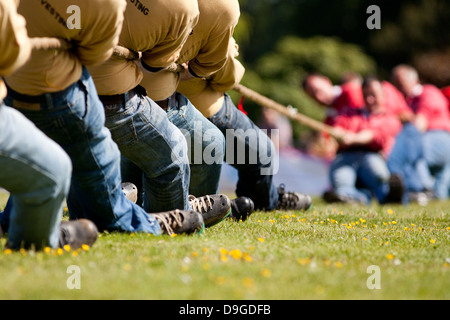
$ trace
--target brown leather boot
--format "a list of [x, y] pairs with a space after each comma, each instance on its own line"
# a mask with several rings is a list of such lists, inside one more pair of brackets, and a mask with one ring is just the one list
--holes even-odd
[[163, 234], [173, 235], [174, 234], [186, 234], [197, 233], [201, 234], [204, 230], [204, 223], [202, 215], [199, 212], [187, 210], [180, 210], [176, 209], [176, 210], [158, 213], [151, 213], [156, 219], [159, 223]]

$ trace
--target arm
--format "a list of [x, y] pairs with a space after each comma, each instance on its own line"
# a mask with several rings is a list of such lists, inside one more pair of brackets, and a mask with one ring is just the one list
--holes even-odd
[[[91, 4], [96, 7], [92, 9], [84, 16], [82, 11], [82, 26], [76, 48], [77, 54], [82, 64], [88, 66], [101, 64], [111, 57], [114, 48], [118, 43], [124, 17], [124, 13], [126, 6], [126, 0], [97, 0]], [[88, 21], [87, 25], [83, 25], [83, 18]], [[96, 16], [87, 18], [89, 14], [93, 14]], [[101, 4], [101, 10], [98, 9]]]
[[25, 19], [17, 13], [17, 9], [15, 1], [11, 0], [0, 0], [0, 24], [1, 28], [0, 33], [0, 46], [1, 50], [0, 55], [0, 76], [6, 76], [12, 73], [26, 63], [30, 56], [31, 52], [31, 47], [27, 32]]

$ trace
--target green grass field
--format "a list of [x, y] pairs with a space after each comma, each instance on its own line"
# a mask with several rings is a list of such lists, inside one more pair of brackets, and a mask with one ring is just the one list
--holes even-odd
[[[364, 207], [345, 205], [328, 205], [315, 198], [314, 208], [307, 212], [254, 212], [248, 221], [239, 223], [228, 220], [206, 230], [201, 236], [154, 236], [142, 234], [101, 234], [94, 246], [88, 250], [75, 251], [11, 252], [3, 249], [5, 238], [0, 243], [0, 299], [125, 299], [210, 300], [253, 299], [257, 300], [348, 299], [450, 299], [450, 216], [447, 210], [450, 202], [434, 202], [425, 207], [414, 206], [376, 206]], [[72, 288], [78, 275], [80, 289]], [[4, 196], [0, 201], [0, 208], [4, 207]], [[374, 273], [370, 267], [375, 265], [378, 271]], [[76, 272], [72, 274], [70, 266], [75, 266]]]

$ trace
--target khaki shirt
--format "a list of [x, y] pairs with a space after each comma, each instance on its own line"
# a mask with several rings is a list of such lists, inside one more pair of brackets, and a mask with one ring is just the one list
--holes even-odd
[[196, 108], [206, 117], [212, 116], [220, 110], [224, 101], [224, 93], [232, 89], [237, 84], [240, 82], [245, 72], [245, 68], [236, 58], [238, 55], [238, 48], [233, 38], [230, 39], [228, 57], [224, 66], [209, 78], [205, 79], [196, 78], [186, 81], [181, 81], [178, 86], [177, 91], [185, 95]]
[[[13, 0], [0, 0], [0, 49], [0, 77], [9, 75], [18, 69], [27, 61], [30, 56], [31, 51], [31, 47], [27, 33], [25, 19], [17, 13], [17, 3]], [[0, 78], [0, 101], [6, 96], [6, 87]]]
[[[197, 0], [128, 0], [123, 27], [120, 37], [119, 44], [124, 47], [137, 52], [142, 52], [142, 61], [148, 66], [156, 70], [168, 67], [178, 59], [183, 45], [197, 23], [199, 14]], [[98, 95], [112, 95], [125, 93], [139, 84], [143, 76], [143, 72], [134, 61], [128, 61], [119, 57], [113, 56], [108, 61], [100, 66], [89, 69], [97, 88]]]
[[[200, 78], [208, 78], [222, 68], [227, 61], [229, 43], [239, 18], [240, 12], [238, 0], [198, 0], [200, 15], [199, 20], [192, 33], [184, 45], [177, 63], [181, 64], [189, 62], [189, 67], [193, 73]], [[156, 101], [166, 99], [177, 90], [181, 75], [167, 71], [162, 71], [155, 73], [144, 73], [144, 77], [140, 84], [147, 90], [149, 97]]]
[[[20, 71], [6, 78], [6, 83], [13, 89], [23, 94], [34, 95], [39, 95], [44, 93], [61, 91], [80, 79], [83, 66], [99, 64], [105, 61], [111, 56], [113, 48], [117, 44], [123, 21], [123, 14], [126, 4], [125, 0], [22, 0], [17, 11], [24, 16], [27, 22], [28, 33], [30, 37], [54, 37], [64, 39], [71, 42], [73, 46], [71, 50], [34, 50], [29, 60]], [[74, 23], [75, 28], [68, 28], [68, 22]], [[72, 10], [75, 3], [78, 10]]]

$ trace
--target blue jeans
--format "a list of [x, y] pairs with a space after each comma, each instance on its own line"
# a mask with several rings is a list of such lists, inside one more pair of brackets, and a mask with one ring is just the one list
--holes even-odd
[[[147, 212], [159, 212], [177, 209], [191, 209], [189, 202], [189, 189], [190, 173], [187, 144], [183, 135], [179, 129], [170, 122], [165, 111], [149, 98], [138, 93], [123, 105], [105, 105], [105, 110], [113, 108], [118, 112], [106, 113], [106, 125], [109, 129], [122, 154], [122, 169], [124, 181], [133, 182], [144, 195], [142, 205]], [[138, 175], [133, 178], [133, 174]]]
[[[226, 161], [231, 165], [238, 170], [238, 180], [236, 190], [236, 195], [249, 197], [254, 201], [255, 209], [264, 210], [272, 210], [276, 208], [278, 204], [278, 191], [272, 181], [273, 177], [270, 169], [274, 165], [273, 158], [276, 154], [274, 145], [268, 136], [264, 133], [243, 113], [235, 106], [229, 96], [225, 93], [225, 99], [222, 108], [215, 114], [208, 119], [219, 128], [226, 137]], [[255, 140], [250, 138], [250, 133], [254, 134]], [[237, 147], [241, 144], [245, 147], [241, 150]], [[250, 160], [250, 155], [254, 156], [253, 161]]]
[[381, 155], [377, 153], [364, 151], [349, 151], [338, 153], [330, 168], [330, 181], [334, 191], [338, 194], [355, 200], [364, 204], [369, 204], [374, 195], [380, 204], [384, 202], [389, 192], [389, 186], [388, 181], [390, 177], [390, 173], [388, 169], [385, 161]]
[[[55, 141], [65, 150], [72, 160], [73, 168], [70, 190], [67, 200], [69, 212], [71, 219], [87, 218], [94, 222], [100, 230], [135, 232], [145, 232], [160, 235], [161, 231], [158, 223], [154, 217], [148, 214], [139, 206], [126, 199], [121, 189], [120, 152], [109, 131], [105, 126], [105, 116], [103, 106], [98, 97], [95, 86], [89, 73], [84, 69], [80, 80], [64, 90], [64, 94], [59, 93], [44, 95], [46, 101], [41, 103], [41, 109], [37, 111], [21, 110], [25, 116], [35, 123], [45, 134]], [[13, 97], [18, 100], [28, 99], [26, 96], [9, 92], [5, 103], [12, 103]]]
[[428, 188], [428, 186], [424, 176], [426, 168], [422, 142], [422, 135], [413, 124], [408, 123], [403, 126], [402, 131], [398, 134], [394, 145], [387, 161], [388, 167], [391, 173], [400, 176], [405, 185], [405, 189], [409, 192], [421, 192]]
[[176, 99], [172, 102], [169, 102], [169, 106], [167, 110], [167, 117], [185, 136], [188, 145], [191, 174], [189, 192], [196, 197], [211, 194], [217, 194], [221, 172], [225, 151], [225, 138], [221, 131], [195, 108], [185, 96], [178, 92], [169, 99]]
[[7, 189], [10, 193], [9, 210], [9, 215], [2, 216], [6, 223], [1, 223], [8, 234], [7, 242], [9, 247], [16, 249], [23, 247], [28, 248], [33, 244], [37, 250], [46, 246], [57, 247], [59, 238], [59, 224], [61, 220], [64, 200], [69, 190], [72, 165], [69, 157], [58, 145], [47, 137], [18, 111], [6, 106], [0, 100], [0, 186]]
[[424, 133], [423, 138], [424, 157], [434, 181], [434, 192], [436, 197], [440, 199], [447, 199], [449, 195], [450, 179], [450, 133], [442, 130], [434, 130]]

